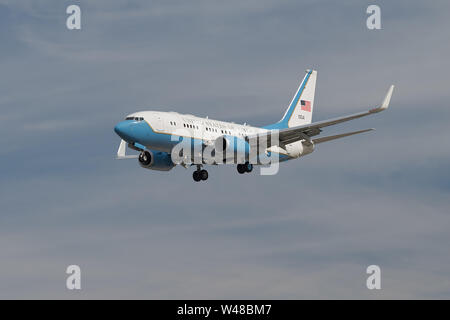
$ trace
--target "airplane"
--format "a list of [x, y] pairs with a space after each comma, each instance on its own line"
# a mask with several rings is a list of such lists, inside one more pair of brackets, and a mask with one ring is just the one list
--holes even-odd
[[[163, 171], [168, 171], [178, 164], [186, 168], [190, 166], [197, 166], [192, 176], [195, 182], [208, 180], [208, 171], [202, 168], [207, 164], [215, 165], [232, 163], [237, 165], [237, 170], [239, 174], [249, 173], [253, 170], [253, 166], [266, 164], [261, 159], [265, 156], [273, 157], [278, 163], [302, 157], [313, 152], [318, 144], [374, 130], [373, 128], [344, 133], [332, 136], [314, 137], [321, 133], [323, 128], [381, 112], [388, 108], [394, 88], [392, 84], [381, 105], [365, 111], [324, 121], [312, 122], [317, 71], [309, 68], [283, 116], [280, 121], [261, 127], [255, 127], [245, 124], [239, 124], [198, 117], [188, 114], [180, 114], [176, 112], [143, 111], [130, 114], [115, 126], [114, 130], [121, 140], [117, 154], [117, 159], [137, 158], [140, 166], [147, 169]], [[201, 154], [195, 152], [173, 151], [185, 140], [192, 147], [197, 147]], [[126, 155], [126, 147], [139, 152], [139, 155]], [[212, 159], [205, 157], [201, 152], [209, 148]]]

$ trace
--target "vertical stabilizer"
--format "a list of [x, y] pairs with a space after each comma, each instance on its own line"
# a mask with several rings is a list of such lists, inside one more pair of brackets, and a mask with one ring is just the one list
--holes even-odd
[[301, 125], [310, 124], [312, 121], [312, 116], [314, 104], [314, 99], [317, 74], [317, 70], [307, 70], [307, 72], [296, 92], [283, 117], [278, 123], [265, 127], [271, 129], [279, 128], [277, 129], [293, 127]]

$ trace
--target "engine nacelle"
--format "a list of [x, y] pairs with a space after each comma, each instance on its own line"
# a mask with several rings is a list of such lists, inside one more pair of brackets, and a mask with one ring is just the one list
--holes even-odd
[[297, 141], [286, 145], [285, 148], [286, 151], [289, 156], [295, 158], [309, 154], [313, 152], [314, 150], [314, 145], [315, 144], [304, 141]]
[[168, 171], [172, 169], [175, 165], [172, 161], [170, 153], [158, 151], [147, 150], [140, 153], [138, 160], [140, 165], [140, 166], [147, 169], [163, 171]]
[[248, 142], [243, 139], [233, 136], [224, 135], [217, 138], [214, 143], [215, 148], [218, 152], [229, 153], [236, 153], [240, 155], [248, 155], [250, 152], [250, 147], [248, 143]]

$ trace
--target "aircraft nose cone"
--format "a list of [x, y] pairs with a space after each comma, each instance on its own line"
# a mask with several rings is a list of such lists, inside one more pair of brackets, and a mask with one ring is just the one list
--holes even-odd
[[114, 128], [114, 130], [116, 133], [118, 135], [124, 140], [126, 141], [131, 140], [131, 125], [129, 121], [121, 121], [123, 122], [119, 122]]

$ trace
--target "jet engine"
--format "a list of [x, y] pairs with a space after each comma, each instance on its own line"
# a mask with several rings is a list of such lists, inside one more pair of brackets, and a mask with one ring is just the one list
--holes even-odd
[[304, 141], [298, 141], [285, 145], [285, 149], [287, 153], [290, 157], [296, 158], [302, 156], [312, 153], [314, 150], [314, 145], [312, 142]]
[[170, 154], [166, 152], [154, 151], [150, 150], [146, 150], [141, 152], [138, 159], [140, 166], [147, 169], [163, 171], [168, 171], [172, 169], [175, 165], [172, 161]]

